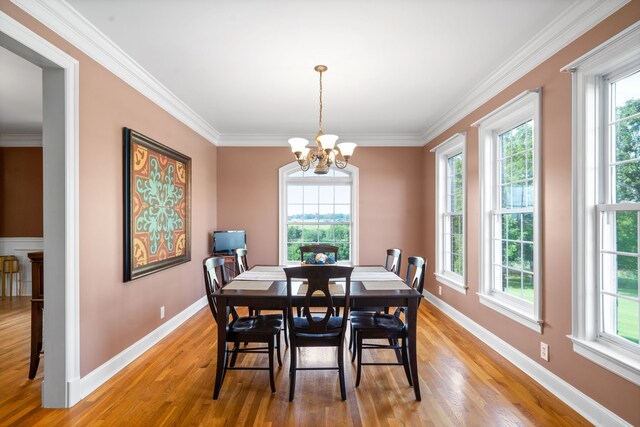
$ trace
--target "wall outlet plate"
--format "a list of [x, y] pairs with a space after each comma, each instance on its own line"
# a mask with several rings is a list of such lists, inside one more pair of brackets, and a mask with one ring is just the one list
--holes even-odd
[[540, 345], [540, 356], [543, 360], [548, 361], [549, 361], [549, 347], [547, 343], [541, 342]]
[[165, 315], [165, 306], [161, 306], [160, 309], [160, 319], [164, 319]]
[[442, 293], [442, 287], [440, 284], [438, 287], [438, 293], [441, 297]]

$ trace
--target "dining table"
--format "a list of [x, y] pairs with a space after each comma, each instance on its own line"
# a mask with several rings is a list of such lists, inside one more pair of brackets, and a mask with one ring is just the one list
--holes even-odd
[[[255, 308], [282, 309], [290, 307], [287, 297], [287, 283], [284, 270], [285, 266], [265, 266], [259, 265], [237, 276], [233, 280], [213, 294], [217, 307], [218, 342], [217, 353], [216, 378], [213, 398], [217, 400], [224, 378], [224, 366], [226, 359], [226, 330], [229, 318], [229, 307], [245, 306]], [[351, 276], [350, 297], [350, 307], [354, 309], [360, 307], [405, 307], [405, 323], [407, 327], [409, 367], [416, 401], [421, 401], [417, 362], [417, 351], [416, 338], [418, 302], [423, 296], [414, 289], [406, 285], [400, 277], [380, 266], [355, 266]], [[302, 281], [292, 282], [292, 306], [303, 307], [306, 287]], [[336, 280], [333, 289], [338, 289], [335, 295], [331, 293], [334, 300], [340, 301], [340, 285], [344, 286], [345, 281]], [[308, 268], [322, 268], [322, 266], [311, 266]]]

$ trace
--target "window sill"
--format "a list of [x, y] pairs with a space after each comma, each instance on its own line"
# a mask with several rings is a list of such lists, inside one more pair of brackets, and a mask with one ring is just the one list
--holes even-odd
[[584, 357], [633, 383], [640, 386], [640, 360], [635, 356], [630, 355], [625, 351], [612, 344], [604, 343], [600, 341], [591, 341], [585, 340], [569, 335], [568, 337], [573, 343], [573, 350]]
[[463, 282], [457, 281], [445, 275], [438, 273], [434, 273], [436, 280], [440, 283], [445, 285], [458, 292], [467, 295], [467, 286]]
[[480, 293], [478, 293], [480, 303], [504, 315], [538, 333], [542, 333], [542, 327], [543, 321], [535, 318], [532, 313], [521, 310], [492, 295]]

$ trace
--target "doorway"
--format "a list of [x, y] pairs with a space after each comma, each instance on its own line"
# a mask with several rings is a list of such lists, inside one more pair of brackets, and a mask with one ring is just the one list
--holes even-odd
[[42, 386], [42, 407], [61, 408], [72, 406], [77, 401], [68, 393], [69, 385], [79, 378], [78, 259], [78, 62], [62, 51], [4, 13], [0, 12], [0, 46], [12, 52], [42, 69], [43, 118], [42, 129], [43, 195], [44, 275], [46, 279], [44, 298], [44, 352], [46, 356], [46, 364]]

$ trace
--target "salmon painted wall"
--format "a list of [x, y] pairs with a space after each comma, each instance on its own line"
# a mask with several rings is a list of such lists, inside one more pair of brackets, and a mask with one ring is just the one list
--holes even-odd
[[[561, 68], [640, 19], [640, 1], [633, 1], [549, 59], [429, 143], [423, 150], [423, 166], [426, 172], [424, 182], [425, 250], [430, 260], [435, 258], [435, 156], [429, 150], [457, 132], [467, 132], [467, 261], [466, 265], [468, 292], [463, 295], [444, 286], [441, 299], [495, 334], [575, 387], [634, 425], [640, 425], [640, 387], [587, 360], [573, 351], [571, 342], [567, 337], [571, 332], [571, 306], [572, 302], [571, 263], [571, 74], [559, 73]], [[540, 335], [479, 303], [477, 294], [479, 267], [479, 230], [478, 131], [471, 124], [522, 92], [542, 86], [542, 201], [541, 205], [542, 241], [542, 282], [544, 331]], [[437, 296], [437, 283], [433, 275], [434, 268], [431, 262], [427, 275], [426, 290]], [[540, 340], [549, 344], [550, 362], [545, 362], [539, 358]]]
[[[423, 256], [423, 227], [421, 194], [422, 170], [422, 147], [357, 147], [351, 163], [359, 168], [359, 264], [381, 264], [385, 261], [386, 249], [396, 247], [403, 248], [404, 258], [411, 255]], [[292, 162], [294, 158], [289, 148], [281, 147], [258, 148], [222, 147], [218, 149], [218, 229], [246, 229], [250, 264], [278, 264], [279, 168]]]
[[[25, 13], [7, 0], [0, 0], [0, 9], [79, 61], [80, 112], [79, 135], [80, 293], [80, 367], [83, 376], [110, 359], [204, 296], [201, 261], [210, 251], [208, 233], [216, 225], [216, 147], [211, 144], [70, 44]], [[127, 283], [123, 283], [123, 152], [122, 127], [130, 127], [192, 158], [192, 261]], [[161, 320], [159, 315], [162, 304], [166, 307], [165, 319]]]
[[43, 237], [43, 182], [42, 147], [0, 147], [0, 192], [2, 199], [0, 206], [0, 237]]

